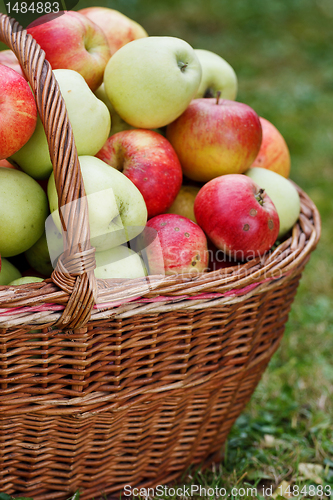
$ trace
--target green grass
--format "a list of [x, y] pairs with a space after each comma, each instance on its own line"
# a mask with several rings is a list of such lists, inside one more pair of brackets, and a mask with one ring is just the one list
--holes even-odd
[[[236, 423], [229, 437], [223, 462], [208, 471], [190, 471], [179, 483], [200, 484], [204, 487], [225, 487], [230, 493], [232, 486], [245, 487], [257, 485], [259, 493], [263, 485], [276, 487], [284, 480], [293, 485], [316, 485], [315, 479], [300, 479], [299, 463], [313, 463], [323, 467], [316, 480], [333, 487], [333, 225], [333, 2], [329, 0], [164, 0], [101, 0], [99, 4], [118, 9], [143, 25], [150, 35], [169, 35], [183, 38], [194, 47], [211, 50], [221, 55], [233, 66], [238, 76], [239, 88], [238, 100], [249, 104], [262, 116], [272, 121], [283, 134], [289, 146], [292, 159], [291, 177], [309, 194], [320, 210], [323, 227], [322, 238], [304, 273], [281, 346], [274, 356], [246, 410]], [[76, 8], [82, 8], [92, 4], [91, 0], [81, 0]], [[292, 498], [318, 498], [308, 494]], [[251, 497], [238, 495], [233, 498], [245, 499]]]

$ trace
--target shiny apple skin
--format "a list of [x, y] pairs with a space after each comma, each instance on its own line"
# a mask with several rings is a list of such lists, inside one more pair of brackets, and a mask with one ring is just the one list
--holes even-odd
[[[234, 260], [246, 260], [261, 256], [271, 248], [276, 241], [279, 231], [279, 219], [277, 211], [272, 201], [265, 192], [261, 193], [261, 189], [254, 181], [248, 182], [246, 175], [230, 174], [215, 178], [204, 185], [197, 195], [194, 206], [195, 215], [199, 225], [218, 249], [222, 250]], [[257, 198], [259, 194], [262, 198], [260, 203]]]
[[181, 116], [168, 125], [166, 136], [173, 146], [181, 163], [184, 175], [193, 180], [201, 182], [206, 182], [221, 175], [244, 173], [254, 161], [259, 151], [262, 138], [262, 132], [259, 117], [251, 107], [243, 103], [224, 99], [208, 98], [193, 99], [190, 104]]
[[158, 238], [151, 245], [147, 252], [150, 269], [150, 274], [157, 274], [156, 270], [160, 264], [157, 260], [159, 247], [163, 255], [164, 265], [164, 271], [166, 275], [170, 275], [195, 272], [199, 273], [207, 270], [208, 262], [207, 239], [201, 228], [191, 220], [175, 214], [162, 214], [151, 219], [147, 223], [147, 227], [156, 230]]
[[164, 213], [172, 204], [181, 188], [182, 180], [182, 169], [176, 153], [167, 139], [157, 132], [141, 129], [136, 129], [119, 132], [109, 137], [102, 149], [95, 156], [124, 173], [136, 186], [142, 194], [146, 204], [149, 218]]

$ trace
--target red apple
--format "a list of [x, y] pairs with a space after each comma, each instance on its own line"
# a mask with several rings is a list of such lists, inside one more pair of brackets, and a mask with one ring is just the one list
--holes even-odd
[[162, 214], [149, 220], [146, 227], [154, 229], [157, 233], [157, 236], [147, 249], [147, 255], [150, 274], [161, 274], [160, 259], [161, 252], [164, 263], [164, 271], [166, 275], [181, 274], [195, 271], [202, 272], [207, 269], [208, 261], [207, 240], [205, 235], [201, 228], [192, 221], [184, 217], [174, 214]]
[[0, 51], [0, 64], [2, 64], [13, 69], [26, 79], [26, 78], [23, 72], [20, 64], [13, 51], [9, 50], [2, 50], [4, 51]]
[[47, 14], [39, 18], [28, 26], [27, 32], [33, 36], [45, 52], [47, 58], [53, 69], [71, 69], [76, 71], [82, 75], [85, 79], [90, 88], [94, 91], [101, 85], [105, 67], [110, 57], [110, 52], [105, 34], [99, 27], [84, 15], [74, 11], [64, 11], [62, 15], [54, 17], [54, 14]]
[[106, 35], [108, 42], [111, 54], [112, 55], [120, 48], [131, 41], [148, 36], [148, 35], [141, 25], [116, 10], [105, 7], [89, 7], [77, 11], [86, 16], [100, 27]]
[[166, 138], [154, 131], [139, 129], [122, 131], [110, 136], [103, 147], [96, 155], [100, 159], [123, 173], [132, 181], [142, 194], [147, 206], [148, 219], [164, 212], [171, 206], [179, 191], [182, 183], [182, 170], [177, 156], [172, 146]]
[[290, 173], [291, 163], [289, 149], [283, 136], [273, 124], [260, 116], [260, 120], [262, 128], [262, 143], [258, 154], [254, 162], [251, 166], [254, 167], [259, 167], [274, 171], [286, 178], [288, 178]]
[[206, 182], [222, 174], [243, 173], [250, 167], [257, 155], [260, 147], [262, 134], [260, 121], [258, 116], [252, 108], [245, 104], [230, 100], [210, 98], [201, 98], [193, 100], [183, 114], [167, 127], [167, 137], [173, 146], [179, 158], [184, 174], [189, 178], [197, 181]]
[[18, 73], [14, 70], [4, 65], [0, 64], [0, 86], [1, 90], [0, 95], [0, 159], [6, 159], [17, 151], [29, 140], [35, 129], [37, 121], [37, 108], [33, 94], [26, 80]]
[[194, 210], [197, 221], [208, 237], [217, 247], [236, 260], [243, 260], [260, 256], [270, 249], [275, 242], [279, 232], [279, 219], [277, 211], [273, 203], [266, 193], [251, 179], [239, 174], [231, 174], [215, 178], [203, 186], [197, 195], [194, 206]]

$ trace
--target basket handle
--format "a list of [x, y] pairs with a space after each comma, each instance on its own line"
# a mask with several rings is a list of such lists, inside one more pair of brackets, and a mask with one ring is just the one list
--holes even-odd
[[35, 95], [37, 108], [46, 133], [54, 174], [59, 203], [59, 211], [62, 215], [61, 219], [65, 252], [59, 257], [57, 266], [50, 277], [55, 284], [68, 293], [69, 298], [62, 315], [55, 326], [65, 329], [72, 329], [84, 326], [89, 319], [96, 298], [96, 280], [94, 275], [95, 261], [95, 250], [90, 243], [90, 233], [88, 219], [88, 206], [85, 191], [72, 129], [58, 84], [52, 72], [52, 68], [45, 58], [45, 53], [30, 34], [23, 29], [16, 20], [0, 13], [0, 41], [4, 42], [16, 55]]

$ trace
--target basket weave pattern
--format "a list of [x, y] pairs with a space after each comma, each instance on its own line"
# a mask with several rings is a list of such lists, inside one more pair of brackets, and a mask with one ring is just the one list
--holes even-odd
[[80, 203], [63, 211], [67, 248], [51, 278], [43, 282], [15, 287], [0, 287], [0, 491], [31, 496], [34, 500], [65, 499], [80, 487], [85, 500], [121, 490], [124, 485], [150, 485], [163, 484], [176, 478], [191, 464], [199, 464], [220, 450], [234, 422], [249, 400], [281, 339], [302, 272], [320, 237], [320, 217], [312, 201], [298, 188], [301, 199], [301, 215], [289, 238], [264, 257], [235, 267], [198, 275], [157, 276], [129, 281], [115, 280], [101, 281], [94, 278], [94, 249], [90, 247], [86, 205], [83, 185], [71, 128], [59, 89], [43, 53], [35, 41], [6, 16], [0, 14], [0, 37], [17, 55], [33, 89], [49, 143], [60, 207], [78, 199]]

